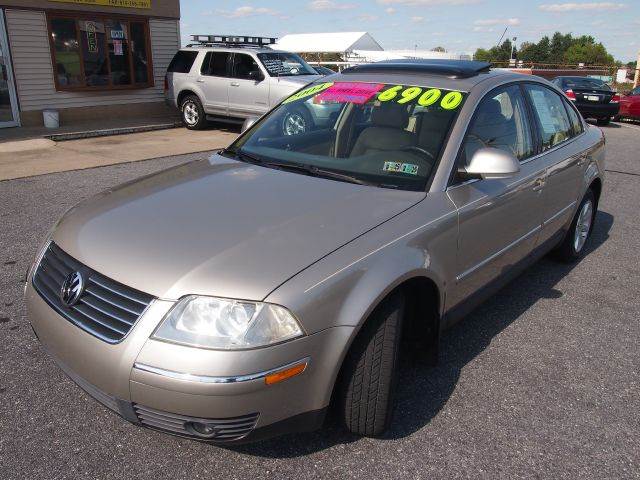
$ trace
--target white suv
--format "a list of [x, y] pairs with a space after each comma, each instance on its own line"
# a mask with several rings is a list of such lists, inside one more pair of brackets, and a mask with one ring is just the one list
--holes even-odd
[[[165, 81], [165, 95], [167, 102], [180, 110], [186, 127], [190, 129], [201, 129], [207, 125], [207, 120], [212, 120], [242, 123], [245, 119], [263, 115], [283, 99], [310, 82], [318, 79], [320, 75], [297, 54], [272, 49], [268, 45], [275, 43], [275, 38], [196, 35], [192, 39], [195, 43], [177, 52], [169, 66]], [[282, 121], [283, 133], [291, 135], [310, 130], [325, 112], [322, 108], [315, 111], [301, 109]]]

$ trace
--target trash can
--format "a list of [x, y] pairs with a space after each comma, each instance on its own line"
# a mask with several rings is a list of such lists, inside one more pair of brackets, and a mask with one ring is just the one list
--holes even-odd
[[50, 109], [43, 110], [43, 114], [44, 126], [47, 128], [58, 128], [60, 124], [59, 119], [59, 111]]

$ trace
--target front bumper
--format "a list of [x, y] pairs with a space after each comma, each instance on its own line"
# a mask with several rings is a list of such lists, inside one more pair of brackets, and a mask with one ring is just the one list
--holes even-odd
[[589, 117], [602, 118], [608, 118], [616, 116], [619, 112], [620, 107], [619, 104], [613, 103], [602, 104], [583, 102], [579, 102], [575, 104], [575, 105], [580, 112], [585, 118]]
[[[331, 394], [344, 351], [353, 332], [353, 327], [338, 327], [282, 344], [256, 350], [240, 351], [218, 351], [192, 348], [149, 339], [151, 334], [173, 303], [156, 299], [119, 344], [108, 344], [78, 328], [54, 311], [34, 289], [29, 278], [25, 292], [28, 315], [35, 333], [45, 348], [70, 378], [94, 398], [130, 422], [174, 434], [195, 438], [187, 424], [199, 420], [215, 425], [221, 425], [240, 435], [225, 435], [226, 429], [220, 428], [221, 435], [208, 441], [250, 441], [286, 432], [314, 429], [320, 425]], [[266, 385], [263, 377], [256, 375], [306, 358], [310, 359], [307, 368], [302, 374], [273, 385]], [[244, 380], [220, 383], [203, 381], [209, 378], [240, 378]], [[190, 374], [188, 379], [171, 373]]]

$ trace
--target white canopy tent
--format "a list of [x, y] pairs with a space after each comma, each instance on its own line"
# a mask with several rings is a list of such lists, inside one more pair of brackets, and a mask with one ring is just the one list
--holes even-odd
[[320, 33], [294, 34], [286, 35], [279, 39], [275, 48], [298, 53], [337, 53], [342, 54], [356, 50], [375, 51], [383, 51], [382, 47], [368, 32], [336, 32], [332, 33]]

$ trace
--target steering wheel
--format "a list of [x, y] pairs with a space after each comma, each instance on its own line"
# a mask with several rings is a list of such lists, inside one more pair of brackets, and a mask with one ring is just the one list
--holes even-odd
[[420, 147], [416, 146], [409, 146], [402, 148], [401, 151], [414, 152], [415, 152], [419, 153], [429, 158], [434, 161], [436, 160], [434, 155], [430, 152]]

